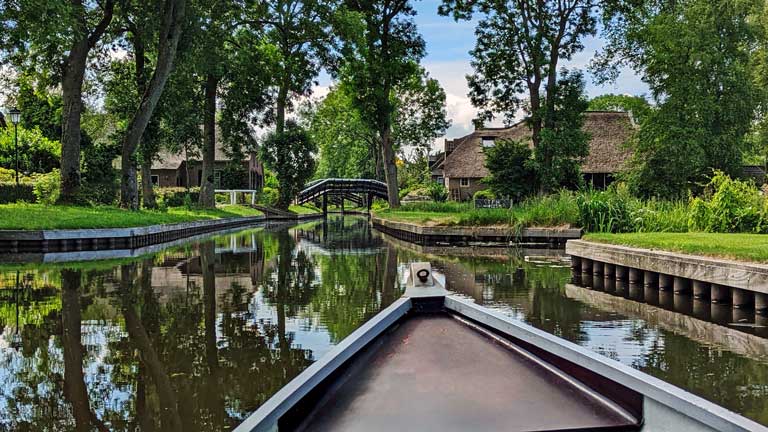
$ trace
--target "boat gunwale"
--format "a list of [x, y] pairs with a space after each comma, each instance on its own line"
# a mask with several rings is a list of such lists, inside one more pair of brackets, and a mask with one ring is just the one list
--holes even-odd
[[445, 297], [445, 307], [449, 310], [471, 319], [494, 330], [539, 348], [555, 356], [580, 365], [589, 370], [679, 413], [685, 417], [720, 431], [757, 432], [768, 432], [768, 428], [756, 422], [671, 384], [585, 348], [497, 312], [478, 305], [471, 300], [450, 295]]

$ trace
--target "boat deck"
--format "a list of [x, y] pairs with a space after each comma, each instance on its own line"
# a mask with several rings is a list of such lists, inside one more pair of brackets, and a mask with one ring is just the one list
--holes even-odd
[[308, 431], [484, 431], [638, 430], [637, 421], [613, 404], [535, 360], [444, 313], [419, 315], [406, 319], [395, 329], [380, 339], [376, 348], [360, 359], [338, 380], [298, 429]]

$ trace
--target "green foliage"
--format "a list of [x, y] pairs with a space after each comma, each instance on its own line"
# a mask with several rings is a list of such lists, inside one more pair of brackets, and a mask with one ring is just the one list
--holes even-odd
[[630, 64], [649, 86], [658, 107], [646, 116], [634, 144], [634, 154], [627, 180], [633, 192], [644, 197], [654, 196], [669, 199], [682, 199], [691, 191], [698, 192], [714, 167], [734, 177], [740, 173], [742, 155], [750, 145], [746, 137], [755, 119], [761, 93], [756, 80], [752, 79], [753, 53], [760, 34], [754, 18], [762, 14], [763, 2], [752, 0], [735, 2], [730, 0], [687, 0], [671, 3], [660, 9], [656, 2], [639, 3], [636, 7], [616, 9], [617, 14], [607, 14], [607, 32], [610, 41], [595, 63], [596, 69], [601, 69], [605, 78], [614, 78], [619, 65]]
[[22, 74], [17, 78], [18, 92], [16, 96], [16, 106], [22, 113], [19, 126], [29, 130], [37, 129], [47, 140], [58, 141], [61, 137], [62, 99], [60, 95], [50, 92], [44, 85], [43, 81], [38, 82], [29, 74]]
[[445, 202], [448, 197], [448, 191], [444, 184], [440, 182], [432, 182], [428, 188], [428, 192], [431, 199], [435, 202]]
[[34, 203], [36, 199], [32, 183], [21, 183], [17, 190], [15, 182], [11, 181], [4, 181], [0, 180], [0, 204], [5, 204], [17, 202], [17, 201], [22, 202]]
[[261, 149], [261, 158], [269, 169], [274, 171], [280, 186], [280, 197], [277, 203], [277, 207], [287, 209], [291, 201], [297, 194], [308, 180], [313, 176], [315, 168], [315, 161], [313, 157], [316, 147], [308, 132], [296, 123], [288, 120], [284, 133], [273, 132], [267, 137]]
[[579, 219], [582, 228], [589, 232], [625, 232], [629, 230], [631, 225], [631, 221], [629, 207], [626, 196], [610, 191], [591, 191], [580, 194], [577, 198], [577, 203], [579, 210]]
[[245, 167], [240, 163], [228, 163], [221, 173], [221, 187], [224, 189], [239, 189], [248, 183], [248, 173]]
[[263, 205], [270, 207], [276, 207], [280, 198], [280, 193], [278, 189], [268, 186], [264, 186], [258, 196], [258, 202]]
[[58, 200], [60, 192], [60, 181], [61, 179], [59, 169], [55, 169], [49, 173], [38, 176], [35, 181], [33, 192], [36, 198], [36, 202], [45, 205], [52, 205]]
[[768, 233], [768, 198], [762, 195], [754, 184], [732, 179], [718, 170], [705, 190], [705, 194], [692, 200], [690, 206], [689, 227], [695, 231], [734, 233], [743, 232]]
[[604, 94], [591, 99], [588, 106], [588, 111], [621, 111], [631, 113], [637, 123], [642, 123], [652, 109], [645, 96], [635, 96], [623, 94]]
[[107, 205], [114, 204], [117, 198], [119, 187], [117, 170], [113, 166], [113, 161], [117, 156], [119, 152], [119, 148], [115, 143], [107, 142], [91, 144], [83, 148], [82, 179], [81, 194], [85, 200], [91, 203]]
[[540, 188], [546, 191], [551, 191], [563, 187], [574, 189], [581, 186], [582, 179], [579, 161], [588, 155], [589, 149], [589, 135], [582, 130], [583, 120], [583, 113], [586, 109], [588, 104], [585, 96], [585, 84], [582, 72], [569, 72], [563, 69], [555, 90], [549, 92], [547, 98], [553, 98], [553, 105], [554, 111], [548, 113], [547, 127], [541, 131], [540, 142], [534, 150], [532, 165], [535, 171]]
[[493, 191], [489, 190], [482, 190], [475, 192], [473, 195], [473, 200], [489, 200], [496, 199], [496, 195]]
[[498, 196], [510, 197], [516, 201], [520, 201], [532, 194], [537, 183], [536, 174], [532, 166], [532, 151], [526, 143], [510, 140], [497, 140], [494, 146], [485, 148], [485, 165], [490, 174], [482, 181]]
[[[18, 143], [19, 167], [21, 172], [38, 173], [47, 173], [59, 166], [61, 155], [61, 145], [59, 141], [46, 138], [38, 128], [28, 129], [18, 126]], [[0, 129], [0, 167], [11, 169], [15, 169], [15, 153], [14, 128], [10, 127], [6, 129]]]
[[184, 207], [189, 208], [193, 202], [197, 202], [199, 198], [199, 187], [190, 188], [188, 192], [186, 188], [178, 187], [171, 187], [169, 188], [155, 188], [154, 190], [158, 203], [162, 207]]

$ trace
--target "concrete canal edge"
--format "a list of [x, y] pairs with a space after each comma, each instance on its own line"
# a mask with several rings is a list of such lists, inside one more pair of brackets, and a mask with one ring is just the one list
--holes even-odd
[[125, 228], [84, 229], [62, 230], [0, 230], [0, 253], [36, 253], [135, 249], [226, 229], [237, 228], [264, 222], [314, 219], [324, 216], [320, 214], [304, 214], [292, 218], [256, 216], [194, 221], [182, 223]]
[[404, 222], [387, 220], [373, 215], [370, 220], [376, 229], [398, 239], [421, 245], [439, 245], [443, 246], [456, 245], [475, 245], [481, 243], [488, 246], [500, 246], [521, 245], [533, 248], [563, 248], [567, 240], [581, 238], [582, 233], [581, 229], [565, 228], [525, 228], [518, 232], [510, 227], [427, 226]]
[[566, 253], [572, 257], [572, 270], [574, 279], [588, 282], [595, 278], [613, 279], [643, 286], [647, 288], [665, 291], [670, 290], [677, 294], [690, 294], [697, 298], [709, 299], [714, 303], [731, 304], [734, 308], [753, 309], [761, 312], [768, 311], [768, 265], [719, 259], [701, 256], [599, 243], [580, 240], [569, 240], [566, 245]]

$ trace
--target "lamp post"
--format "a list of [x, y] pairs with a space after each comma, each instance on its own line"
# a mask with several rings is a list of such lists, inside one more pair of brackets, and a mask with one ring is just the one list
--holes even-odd
[[15, 158], [15, 164], [16, 202], [19, 198], [19, 191], [20, 187], [19, 180], [19, 162], [18, 143], [18, 139], [17, 126], [20, 121], [21, 115], [21, 111], [14, 107], [10, 110], [9, 115], [11, 123], [13, 123], [14, 127], [14, 136]]

